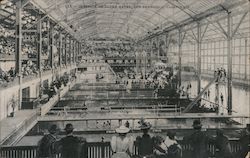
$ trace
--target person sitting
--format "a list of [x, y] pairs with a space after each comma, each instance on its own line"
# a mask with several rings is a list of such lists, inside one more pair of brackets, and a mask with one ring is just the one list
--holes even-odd
[[143, 135], [136, 138], [136, 142], [138, 145], [138, 153], [140, 158], [150, 158], [154, 157], [153, 152], [154, 146], [154, 142], [152, 138], [148, 133], [150, 128], [151, 128], [151, 124], [148, 122], [144, 122], [146, 121], [142, 118], [139, 122], [140, 126], [141, 131], [142, 129]]
[[111, 142], [111, 146], [113, 153], [112, 157], [110, 158], [130, 158], [131, 154], [132, 156], [133, 148], [133, 137], [130, 137], [130, 138], [125, 135], [131, 130], [123, 125], [116, 129], [116, 133], [118, 133], [118, 136], [113, 136]]
[[192, 125], [194, 130], [194, 131], [191, 135], [184, 137], [184, 142], [186, 142], [191, 145], [192, 149], [192, 158], [207, 158], [209, 157], [208, 148], [208, 144], [210, 140], [210, 139], [204, 131], [202, 131], [202, 125], [200, 121], [201, 120], [194, 120]]
[[166, 158], [167, 156], [167, 148], [164, 142], [164, 140], [161, 136], [157, 136], [153, 138], [154, 142], [154, 153], [156, 158]]
[[240, 145], [241, 147], [239, 153], [237, 154], [239, 157], [240, 158], [245, 158], [245, 157], [247, 158], [247, 155], [249, 155], [250, 149], [250, 124], [247, 124], [247, 125], [242, 134], [239, 140]]
[[167, 158], [181, 158], [181, 149], [182, 149], [178, 142], [176, 141], [175, 137], [176, 133], [172, 131], [168, 131], [167, 134], [167, 136], [165, 140], [164, 139], [164, 143], [167, 148]]
[[38, 157], [41, 158], [55, 158], [56, 156], [56, 154], [55, 143], [57, 139], [57, 135], [56, 135], [58, 131], [57, 125], [53, 124], [49, 129], [49, 134], [47, 134], [39, 141], [38, 146]]
[[232, 158], [231, 149], [228, 139], [224, 134], [222, 130], [221, 129], [217, 129], [216, 133], [216, 137], [214, 142], [216, 150], [216, 154], [215, 157], [218, 158]]
[[86, 139], [78, 137], [73, 135], [73, 131], [74, 129], [72, 124], [71, 123], [67, 123], [65, 128], [66, 136], [61, 139], [62, 140], [57, 141], [57, 148], [61, 149], [61, 158], [79, 158], [83, 156], [84, 155], [83, 151], [84, 153], [83, 147], [86, 142]]
[[11, 68], [8, 73], [10, 74], [10, 77], [14, 78], [16, 75], [14, 67], [11, 67]]

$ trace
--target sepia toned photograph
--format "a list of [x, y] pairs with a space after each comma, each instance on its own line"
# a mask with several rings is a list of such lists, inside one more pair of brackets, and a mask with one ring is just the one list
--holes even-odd
[[0, 0], [0, 158], [250, 158], [250, 0]]

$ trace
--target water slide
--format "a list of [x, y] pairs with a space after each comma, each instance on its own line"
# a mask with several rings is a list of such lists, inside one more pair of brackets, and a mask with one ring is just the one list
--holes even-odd
[[191, 110], [193, 107], [194, 106], [196, 105], [199, 100], [200, 100], [203, 95], [205, 91], [207, 91], [210, 86], [218, 79], [216, 78], [214, 78], [214, 79], [210, 81], [207, 85], [200, 93], [187, 107], [183, 110], [183, 112], [187, 112]]

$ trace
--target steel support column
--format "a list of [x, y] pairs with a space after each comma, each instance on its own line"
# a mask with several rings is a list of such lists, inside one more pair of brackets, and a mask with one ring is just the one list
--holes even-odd
[[68, 46], [67, 41], [67, 35], [65, 35], [65, 39], [64, 39], [65, 41], [64, 45], [65, 43], [65, 48], [64, 57], [65, 65], [66, 67], [68, 63], [67, 60], [67, 44]]
[[227, 97], [228, 103], [227, 101], [228, 114], [231, 115], [232, 113], [232, 19], [230, 11], [228, 14], [228, 17], [227, 21], [228, 23], [227, 30], [228, 28], [227, 33], [227, 45], [228, 49], [227, 56], [228, 72], [228, 80], [227, 84], [228, 90], [228, 99]]
[[54, 43], [54, 35], [53, 37], [54, 26], [50, 25], [49, 32], [49, 45], [50, 49], [49, 56], [50, 66], [52, 70], [54, 69], [54, 65], [53, 63], [54, 57], [54, 53], [53, 55], [54, 51], [54, 45], [53, 47]]
[[154, 40], [150, 39], [150, 68], [152, 68], [153, 62], [153, 41]]
[[78, 42], [78, 49], [75, 59], [77, 64], [78, 60], [78, 57], [80, 53], [81, 45], [80, 47], [80, 42]]
[[16, 2], [16, 19], [15, 30], [16, 28], [15, 36], [16, 34], [15, 41], [15, 71], [19, 78], [19, 86], [18, 105], [18, 109], [21, 109], [22, 107], [22, 86], [21, 88], [22, 82], [22, 77], [21, 66], [22, 68], [21, 61], [21, 56], [22, 38], [22, 5], [21, 1], [17, 1], [19, 2]]
[[76, 49], [76, 42], [77, 41], [73, 40], [73, 47], [74, 47], [72, 60], [75, 65], [75, 61]]
[[77, 42], [78, 49], [77, 50], [75, 58], [75, 62], [77, 63], [78, 54], [80, 53], [80, 42]]
[[[246, 80], [248, 79], [247, 75], [248, 77], [247, 68], [249, 58], [247, 58], [248, 56], [247, 47], [248, 43], [248, 39], [246, 37], [245, 39], [245, 54], [244, 52], [245, 56], [245, 68], [244, 68], [245, 70], [245, 74], [244, 79]], [[250, 13], [249, 12], [249, 14], [250, 14]], [[249, 18], [249, 20], [250, 20], [250, 19]]]
[[197, 92], [198, 94], [196, 95], [199, 95], [201, 90], [201, 40], [202, 42], [201, 35], [201, 27], [199, 21], [197, 24], [197, 58], [198, 56], [197, 63]]
[[62, 63], [62, 54], [63, 50], [62, 45], [62, 34], [60, 31], [59, 36], [59, 47], [58, 51], [59, 49], [58, 54], [58, 64], [61, 69]]
[[158, 35], [157, 37], [157, 61], [161, 60], [160, 59], [160, 39]]
[[72, 63], [71, 61], [72, 57], [72, 40], [70, 36], [69, 38], [69, 53], [68, 51], [69, 55], [69, 60], [68, 58], [69, 62], [69, 65], [73, 64]]
[[166, 59], [168, 64], [169, 60], [168, 57], [169, 55], [168, 54], [169, 50], [171, 37], [169, 33], [167, 34], [166, 35]]
[[182, 81], [181, 76], [182, 72], [181, 74], [182, 69], [181, 71], [182, 65], [182, 38], [181, 29], [179, 29], [178, 32], [178, 70], [179, 68], [178, 75], [178, 85], [180, 88], [181, 84], [181, 79]]
[[37, 68], [39, 72], [40, 73], [42, 69], [41, 66], [41, 62], [42, 46], [42, 23], [40, 19], [40, 15], [38, 19], [39, 22], [37, 24]]
[[16, 61], [15, 66], [15, 70], [16, 72], [20, 77], [21, 73], [21, 55], [22, 39], [22, 22], [21, 24], [22, 18], [22, 10], [21, 1], [18, 1], [16, 4], [16, 31], [15, 36], [16, 34], [15, 43], [15, 59]]

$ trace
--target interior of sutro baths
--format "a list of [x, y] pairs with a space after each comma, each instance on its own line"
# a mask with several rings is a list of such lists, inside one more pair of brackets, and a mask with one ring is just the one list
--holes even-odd
[[250, 107], [250, 0], [100, 0], [0, 0], [0, 158], [7, 158], [191, 158], [249, 158]]

